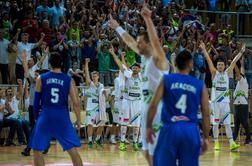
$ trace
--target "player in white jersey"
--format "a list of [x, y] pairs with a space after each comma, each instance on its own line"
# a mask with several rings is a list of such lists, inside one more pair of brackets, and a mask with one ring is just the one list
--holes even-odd
[[[116, 21], [111, 18], [110, 23], [110, 27], [116, 30], [122, 38], [127, 45], [138, 54], [142, 55], [141, 72], [143, 84], [143, 90], [144, 98], [142, 116], [141, 130], [142, 136], [143, 149], [145, 153], [145, 156], [149, 164], [152, 165], [152, 157], [155, 145], [151, 145], [146, 143], [146, 118], [148, 107], [154, 93], [158, 86], [164, 72], [162, 71], [168, 71], [168, 65], [166, 57], [164, 52], [161, 46], [153, 23], [151, 19], [151, 11], [145, 7], [144, 7], [141, 13], [146, 23], [147, 27], [148, 33], [144, 33], [143, 35], [138, 36], [137, 41], [136, 41], [126, 32], [122, 29]], [[155, 118], [154, 124], [157, 128], [160, 124], [160, 118], [161, 106], [159, 112]]]
[[[126, 144], [125, 146], [126, 138], [127, 126], [132, 126], [133, 128], [133, 150], [137, 151], [138, 150], [138, 146], [137, 142], [139, 133], [139, 129], [141, 120], [142, 100], [142, 79], [140, 73], [140, 65], [136, 63], [129, 69], [124, 65], [122, 63], [116, 55], [113, 46], [111, 46], [110, 52], [120, 69], [123, 74], [124, 89], [123, 93], [123, 97], [120, 115], [121, 133], [121, 142], [119, 148], [119, 149], [123, 151], [126, 150]], [[123, 55], [122, 58], [124, 59]]]
[[199, 46], [202, 50], [206, 59], [212, 76], [212, 80], [213, 86], [211, 97], [211, 101], [213, 105], [213, 113], [214, 115], [212, 123], [213, 125], [213, 132], [215, 144], [214, 145], [214, 149], [216, 150], [220, 150], [220, 145], [218, 140], [219, 132], [219, 124], [221, 123], [225, 126], [226, 132], [226, 134], [229, 140], [230, 146], [230, 150], [232, 151], [238, 149], [240, 146], [234, 142], [233, 138], [232, 131], [230, 124], [231, 123], [230, 114], [230, 110], [229, 83], [229, 76], [233, 70], [235, 66], [237, 61], [241, 58], [242, 55], [245, 50], [245, 45], [243, 45], [241, 50], [235, 57], [228, 68], [226, 70], [225, 67], [225, 59], [224, 59], [220, 57], [217, 59], [217, 67], [215, 68], [212, 61], [209, 56], [205, 47], [205, 45], [202, 41]]
[[119, 74], [117, 71], [115, 74], [116, 77], [114, 81], [114, 89], [112, 93], [112, 95], [111, 108], [113, 117], [113, 121], [110, 138], [110, 143], [114, 144], [116, 143], [115, 136], [117, 128], [117, 125], [120, 124], [119, 117], [121, 112], [122, 102], [123, 97], [122, 94], [123, 86], [122, 88], [120, 81]]
[[102, 147], [101, 141], [101, 137], [103, 129], [104, 123], [99, 120], [99, 95], [101, 90], [104, 89], [104, 85], [99, 82], [99, 73], [96, 71], [92, 72], [92, 82], [89, 75], [89, 66], [90, 59], [85, 59], [85, 66], [86, 84], [87, 88], [86, 93], [87, 98], [86, 117], [86, 124], [88, 125], [87, 129], [88, 137], [88, 147], [91, 148], [93, 147], [93, 138], [92, 140], [93, 132], [93, 128], [94, 126], [98, 126], [96, 134], [96, 138], [94, 142], [94, 143], [100, 147]]
[[236, 64], [238, 65], [235, 68], [236, 77], [237, 83], [235, 90], [233, 94], [234, 98], [234, 103], [235, 107], [234, 114], [234, 121], [235, 127], [233, 137], [234, 135], [234, 140], [236, 140], [238, 136], [240, 128], [240, 124], [242, 124], [242, 125], [245, 130], [246, 137], [244, 145], [249, 145], [251, 141], [250, 134], [250, 130], [248, 120], [249, 122], [249, 117], [248, 98], [248, 92], [249, 86], [246, 78], [244, 74], [244, 69], [242, 63], [243, 65], [243, 59], [240, 60], [241, 64], [241, 65]]

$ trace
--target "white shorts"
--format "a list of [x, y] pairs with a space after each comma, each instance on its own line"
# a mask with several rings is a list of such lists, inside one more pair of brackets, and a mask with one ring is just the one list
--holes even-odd
[[114, 111], [112, 112], [113, 116], [113, 122], [116, 123], [120, 123], [120, 114], [122, 106], [122, 100], [117, 100], [119, 101], [115, 101], [114, 106]]
[[137, 100], [133, 101], [131, 100], [123, 99], [122, 102], [122, 110], [120, 114], [120, 124], [125, 125], [133, 126], [136, 127], [140, 127], [141, 119], [142, 101], [143, 100]]
[[229, 103], [225, 103], [221, 102], [219, 103], [213, 103], [212, 108], [213, 106], [213, 113], [212, 124], [215, 125], [221, 124], [226, 125], [230, 125], [231, 123], [230, 111], [230, 107]]
[[105, 125], [105, 122], [99, 120], [99, 110], [98, 108], [95, 110], [87, 110], [86, 113], [86, 125], [99, 126], [101, 126]]
[[[147, 135], [146, 137], [147, 132], [146, 128], [147, 118], [147, 113], [149, 106], [148, 104], [144, 104], [144, 110], [142, 115], [141, 124], [142, 141], [143, 146], [142, 147], [143, 150], [146, 151], [148, 150], [148, 153], [152, 156], [153, 156], [156, 145], [158, 140], [159, 132], [155, 133], [156, 137], [154, 139], [154, 143], [152, 144], [148, 144], [146, 141]], [[161, 101], [158, 105], [157, 111], [153, 120], [152, 126], [154, 127], [162, 125], [161, 124], [161, 117], [162, 107], [162, 103]]]

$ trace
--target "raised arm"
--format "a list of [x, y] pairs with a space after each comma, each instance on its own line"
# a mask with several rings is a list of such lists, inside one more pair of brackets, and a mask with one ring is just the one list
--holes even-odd
[[91, 81], [89, 73], [89, 64], [90, 60], [91, 59], [87, 58], [85, 60], [85, 76], [86, 86], [90, 86]]
[[164, 70], [168, 69], [168, 65], [165, 53], [162, 47], [160, 41], [159, 43], [159, 38], [156, 31], [154, 24], [151, 18], [151, 14], [152, 14], [150, 10], [144, 5], [141, 12], [142, 17], [143, 17], [146, 24], [148, 33], [150, 40], [151, 45], [153, 50], [153, 59], [155, 64], [159, 69]]
[[41, 37], [39, 41], [36, 43], [35, 42], [34, 48], [35, 48], [41, 45], [43, 42], [45, 35], [44, 33], [41, 33]]
[[113, 19], [114, 18], [110, 15], [109, 25], [111, 29], [115, 30], [126, 44], [128, 46], [135, 52], [139, 55], [139, 50], [137, 46], [137, 43], [133, 37], [121, 27], [117, 21]]
[[122, 65], [124, 64], [120, 61], [120, 60], [115, 53], [114, 47], [111, 45], [111, 47], [109, 51], [117, 65], [118, 65], [119, 69], [123, 72], [124, 70]]
[[23, 81], [20, 79], [18, 79], [17, 82], [19, 86], [19, 90], [16, 96], [16, 99], [19, 100], [22, 98], [23, 92]]
[[70, 93], [69, 93], [71, 100], [73, 104], [73, 108], [76, 116], [76, 121], [78, 129], [80, 129], [80, 116], [81, 118], [80, 113], [80, 102], [78, 97], [77, 94], [76, 90], [77, 90], [74, 80], [71, 80]]
[[228, 74], [232, 74], [231, 73], [236, 65], [236, 63], [242, 56], [245, 51], [246, 47], [245, 43], [244, 45], [243, 43], [242, 48], [240, 51], [235, 57], [232, 61], [230, 65], [226, 70]]
[[205, 58], [208, 64], [210, 71], [212, 75], [212, 78], [214, 78], [216, 72], [216, 68], [215, 68], [211, 59], [206, 49], [206, 47], [203, 41], [201, 41], [200, 44], [200, 48], [201, 48]]

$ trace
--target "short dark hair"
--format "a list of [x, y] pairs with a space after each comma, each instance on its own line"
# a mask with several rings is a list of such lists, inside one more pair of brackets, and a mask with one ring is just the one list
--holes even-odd
[[223, 57], [223, 56], [219, 56], [217, 57], [215, 63], [216, 61], [216, 66], [218, 62], [223, 62], [226, 66], [227, 61], [226, 58]]
[[190, 52], [186, 50], [185, 50], [181, 52], [177, 55], [175, 60], [177, 68], [180, 70], [183, 70], [187, 68], [190, 61], [194, 59], [193, 58]]
[[60, 54], [56, 52], [52, 52], [49, 59], [49, 62], [52, 68], [61, 68], [62, 66], [62, 58]]
[[150, 42], [148, 34], [148, 31], [147, 33], [146, 31], [142, 33], [138, 36], [143, 36], [144, 41], [147, 43], [149, 43]]

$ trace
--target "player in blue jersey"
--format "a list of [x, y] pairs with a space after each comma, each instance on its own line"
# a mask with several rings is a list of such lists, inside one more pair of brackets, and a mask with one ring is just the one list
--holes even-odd
[[57, 53], [52, 53], [50, 57], [49, 62], [51, 67], [51, 71], [41, 75], [40, 78], [37, 79], [33, 109], [35, 117], [38, 115], [38, 111], [41, 103], [41, 108], [42, 110], [38, 118], [32, 134], [32, 138], [30, 143], [31, 147], [34, 151], [34, 166], [41, 166], [45, 165], [45, 163], [41, 152], [45, 150], [48, 146], [52, 138], [55, 138], [61, 145], [64, 151], [68, 152], [72, 160], [74, 166], [81, 166], [82, 162], [76, 148], [81, 146], [80, 141], [74, 128], [70, 120], [68, 106], [68, 95], [71, 98], [76, 116], [78, 128], [79, 130], [80, 124], [80, 103], [77, 96], [76, 91], [76, 87], [74, 81], [68, 76], [62, 73], [60, 67], [61, 69], [62, 63], [61, 56]]
[[[164, 125], [161, 129], [154, 155], [153, 164], [155, 166], [177, 165], [177, 161], [182, 166], [197, 166], [199, 163], [199, 155], [204, 153], [208, 150], [209, 144], [208, 138], [209, 134], [210, 123], [208, 105], [208, 97], [207, 90], [203, 82], [189, 75], [189, 74], [193, 67], [193, 56], [187, 51], [182, 51], [177, 56], [175, 61], [178, 70], [177, 74], [164, 75], [163, 79], [160, 84], [153, 98], [149, 109], [147, 121], [147, 142], [153, 143], [154, 130], [152, 128], [152, 122], [157, 109], [158, 104], [162, 97], [163, 105], [161, 119]], [[200, 105], [203, 118], [203, 137], [201, 143], [197, 119], [197, 113]]]

